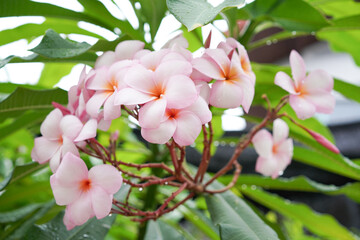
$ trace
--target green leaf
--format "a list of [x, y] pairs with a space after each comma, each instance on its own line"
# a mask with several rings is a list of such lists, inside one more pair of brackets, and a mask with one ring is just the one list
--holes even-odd
[[160, 220], [154, 221], [152, 220], [148, 222], [146, 233], [144, 239], [145, 240], [182, 240], [186, 238], [176, 229], [164, 222]]
[[29, 214], [33, 212], [42, 206], [44, 204], [32, 204], [10, 211], [4, 212], [0, 212], [0, 223], [6, 223], [15, 222], [23, 218]]
[[34, 162], [26, 164], [15, 166], [14, 170], [0, 183], [0, 191], [1, 191], [7, 186], [10, 184], [15, 182], [22, 178], [31, 174], [35, 172], [40, 169], [44, 168], [47, 165], [41, 165], [35, 162]]
[[[220, 194], [206, 195], [206, 200], [211, 217], [215, 225], [219, 225], [221, 239], [233, 240], [238, 239], [248, 240], [261, 239], [278, 239], [277, 234], [256, 215], [250, 207], [243, 200], [232, 193], [228, 191]], [[221, 184], [215, 183], [211, 185], [216, 188], [222, 188]]]
[[352, 100], [356, 101], [360, 103], [360, 95], [358, 94], [360, 91], [360, 87], [353, 84], [348, 83], [337, 79], [334, 79], [334, 90], [340, 93], [344, 96]]
[[167, 0], [166, 2], [169, 10], [175, 17], [178, 20], [187, 27], [189, 31], [206, 24], [213, 20], [223, 9], [230, 7], [236, 7], [244, 4], [245, 0], [229, 0], [225, 1], [218, 5], [219, 6], [214, 7], [205, 0], [200, 0], [196, 1], [190, 0]]
[[69, 58], [80, 55], [90, 49], [91, 45], [85, 42], [80, 43], [76, 42], [72, 42], [68, 40], [61, 38], [59, 34], [54, 31], [50, 29], [46, 31], [46, 32], [42, 40], [39, 45], [32, 49], [31, 51], [49, 58]]
[[28, 110], [40, 111], [47, 110], [51, 110], [54, 108], [51, 103], [54, 101], [63, 104], [67, 104], [67, 92], [61, 89], [43, 90], [33, 90], [19, 87], [8, 97], [0, 103], [0, 123], [6, 119], [12, 117], [16, 117], [22, 114]]
[[22, 239], [27, 236], [29, 235], [27, 234], [26, 234], [35, 222], [47, 213], [54, 205], [55, 201], [51, 201], [43, 205], [43, 207], [29, 216], [15, 223], [6, 229], [0, 236], [1, 240], [5, 239], [9, 240]]
[[41, 86], [25, 84], [18, 84], [7, 82], [5, 83], [0, 83], [0, 92], [2, 93], [9, 94], [13, 92], [19, 87], [23, 87], [29, 89], [40, 90], [44, 90], [45, 88]]
[[69, 74], [74, 66], [76, 65], [72, 63], [46, 63], [44, 66], [43, 70], [42, 70], [40, 78], [37, 84], [45, 87], [50, 88], [54, 87], [61, 79], [63, 77]]
[[69, 231], [67, 231], [65, 226], [63, 223], [63, 219], [64, 213], [62, 212], [56, 216], [53, 220], [45, 224], [41, 225], [36, 225], [31, 228], [23, 239], [26, 240], [41, 240], [58, 239], [67, 240], [90, 239], [104, 239], [111, 226], [114, 222], [116, 217], [115, 215], [106, 217], [98, 220], [94, 217], [89, 220], [84, 224], [76, 227]]
[[356, 16], [352, 16], [336, 19], [332, 21], [331, 22], [332, 25], [326, 28], [322, 29], [322, 31], [344, 30], [350, 30], [355, 29], [359, 30], [360, 28], [360, 15], [354, 15]]
[[245, 187], [241, 189], [242, 193], [253, 200], [287, 217], [300, 220], [304, 225], [307, 228], [312, 232], [322, 237], [333, 239], [341, 239], [346, 240], [355, 239], [354, 235], [336, 221], [332, 216], [323, 214], [316, 213], [305, 204], [299, 204], [293, 203], [278, 196], [277, 195], [268, 193], [259, 189], [260, 188], [255, 189], [250, 187]]
[[[269, 177], [265, 177], [257, 175], [241, 174], [237, 182], [236, 187], [240, 188], [244, 185], [251, 186], [255, 185], [261, 187], [265, 189], [277, 190], [292, 191], [315, 192], [320, 192], [329, 195], [345, 195], [356, 202], [360, 203], [360, 182], [350, 183], [343, 186], [327, 185], [316, 182], [306, 177], [302, 176], [290, 178], [281, 178], [273, 179]], [[227, 183], [232, 180], [232, 176], [225, 176], [222, 181]]]
[[339, 1], [329, 0], [307, 0], [310, 4], [316, 8], [321, 10], [322, 11], [328, 16], [330, 16], [334, 18], [339, 18], [353, 15], [360, 14], [360, 3], [356, 1], [352, 0], [343, 0]]

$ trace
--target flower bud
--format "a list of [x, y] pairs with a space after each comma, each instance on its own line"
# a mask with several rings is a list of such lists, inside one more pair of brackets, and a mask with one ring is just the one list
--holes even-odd
[[323, 136], [320, 134], [308, 129], [304, 128], [316, 141], [331, 151], [337, 154], [341, 153], [340, 152], [338, 148], [327, 139]]

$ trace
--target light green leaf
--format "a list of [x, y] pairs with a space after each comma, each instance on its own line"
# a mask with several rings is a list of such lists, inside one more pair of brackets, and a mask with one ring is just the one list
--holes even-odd
[[196, 1], [190, 0], [167, 0], [166, 2], [169, 10], [179, 21], [187, 27], [189, 31], [206, 24], [213, 20], [223, 9], [230, 7], [235, 7], [243, 5], [245, 1], [243, 0], [229, 0], [225, 1], [218, 5], [219, 6], [214, 7], [205, 0], [200, 0]]
[[[54, 87], [61, 79], [63, 77], [69, 74], [74, 66], [76, 65], [72, 63], [46, 63], [44, 66], [43, 70], [42, 70], [40, 78], [37, 84], [38, 85], [50, 88]], [[74, 84], [76, 83], [75, 81]]]
[[[221, 239], [233, 240], [238, 239], [248, 240], [263, 239], [278, 239], [277, 234], [256, 215], [250, 207], [243, 200], [232, 193], [228, 191], [223, 193], [206, 196], [206, 200], [211, 217], [215, 225], [219, 225]], [[215, 182], [211, 187], [218, 188], [222, 188], [221, 184]]]
[[152, 220], [148, 222], [147, 229], [145, 235], [144, 240], [182, 240], [186, 238], [176, 229], [164, 222], [160, 220], [154, 221]]
[[305, 0], [308, 2], [313, 6], [318, 9], [319, 9], [324, 12], [327, 16], [330, 16], [336, 19], [338, 18], [360, 14], [360, 3], [356, 1], [352, 0], [341, 0], [337, 1], [331, 0]]
[[111, 226], [114, 222], [116, 217], [115, 215], [106, 217], [98, 220], [94, 217], [92, 218], [82, 225], [76, 227], [69, 231], [67, 231], [63, 221], [64, 211], [56, 216], [53, 220], [45, 224], [41, 225], [35, 225], [31, 228], [23, 239], [26, 240], [43, 240], [56, 239], [67, 240], [90, 239], [104, 239]]
[[74, 57], [80, 55], [84, 53], [91, 48], [91, 45], [85, 42], [80, 43], [76, 42], [72, 42], [68, 40], [61, 38], [59, 34], [54, 31], [50, 29], [46, 31], [46, 32], [42, 40], [39, 45], [32, 49], [31, 51], [49, 58], [69, 58]]
[[334, 90], [340, 93], [344, 96], [352, 100], [356, 101], [360, 103], [360, 95], [358, 94], [360, 91], [360, 87], [353, 84], [348, 83], [337, 79], [334, 79]]
[[15, 167], [11, 173], [0, 183], [0, 191], [1, 191], [7, 186], [10, 184], [15, 182], [22, 178], [31, 174], [45, 167], [47, 165], [41, 165], [35, 162], [32, 162], [27, 164], [15, 166]]
[[43, 90], [33, 90], [19, 87], [8, 97], [0, 103], [0, 123], [6, 119], [12, 117], [16, 117], [24, 113], [25, 111], [30, 110], [38, 111], [39, 110], [53, 110], [52, 102], [56, 102], [62, 104], [66, 104], [68, 96], [67, 97], [67, 92], [61, 89]]
[[255, 189], [250, 187], [245, 187], [241, 189], [242, 193], [253, 200], [287, 217], [300, 220], [304, 225], [307, 228], [312, 232], [322, 237], [333, 239], [351, 240], [355, 239], [354, 235], [336, 221], [333, 217], [329, 215], [321, 214], [315, 212], [306, 205], [302, 204], [293, 203], [278, 196], [277, 195], [268, 193], [259, 189], [260, 188]]

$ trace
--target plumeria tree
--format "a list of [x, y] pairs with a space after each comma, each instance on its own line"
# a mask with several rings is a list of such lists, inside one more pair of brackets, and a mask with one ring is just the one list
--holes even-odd
[[[26, 0], [3, 0], [0, 4], [0, 17], [29, 16], [41, 16], [46, 19], [40, 24], [27, 23], [0, 32], [1, 44], [42, 36], [40, 44], [30, 50], [34, 54], [24, 57], [12, 55], [0, 61], [0, 68], [13, 63], [41, 62], [45, 64], [39, 83], [35, 85], [1, 83], [0, 122], [0, 167], [0, 239], [282, 239], [357, 239], [357, 230], [349, 230], [330, 215], [319, 214], [304, 204], [290, 201], [270, 191], [316, 192], [331, 195], [343, 194], [354, 202], [359, 203], [360, 166], [339, 152], [330, 130], [315, 118], [318, 113], [331, 114], [335, 106], [334, 91], [359, 103], [359, 87], [334, 78], [322, 68], [307, 72], [306, 63], [297, 50], [288, 51], [289, 67], [251, 62], [248, 53], [283, 40], [306, 36], [314, 36], [318, 39], [328, 41], [334, 50], [349, 52], [359, 65], [358, 50], [360, 21], [360, 3], [355, 1], [277, 0], [257, 0], [247, 4], [242, 0], [223, 1], [215, 7], [206, 1], [146, 0], [130, 1], [131, 9], [136, 15], [139, 26], [135, 28], [127, 18], [120, 19], [111, 14], [111, 8], [124, 9], [121, 1], [78, 0], [84, 11], [78, 12], [49, 3], [43, 3]], [[324, 185], [303, 176], [289, 178], [281, 177], [293, 160], [353, 180], [344, 186]], [[237, 139], [226, 137], [221, 125], [221, 117], [227, 109], [242, 108], [245, 120], [252, 126]], [[168, 39], [161, 47], [157, 47], [156, 38], [159, 28], [172, 15], [182, 24], [178, 33]], [[220, 142], [232, 142], [230, 157], [218, 168], [208, 171]], [[76, 64], [82, 64], [83, 69], [68, 91], [52, 87]], [[111, 32], [118, 37], [113, 41], [106, 40], [101, 34], [79, 27], [83, 21]], [[219, 40], [201, 26], [224, 21], [227, 29]], [[244, 152], [249, 150], [257, 153], [252, 169], [246, 169], [243, 163], [246, 159]], [[95, 44], [71, 40], [71, 33], [96, 38]], [[274, 28], [280, 32], [261, 37], [261, 32]], [[197, 151], [197, 157], [193, 157], [188, 151]]]

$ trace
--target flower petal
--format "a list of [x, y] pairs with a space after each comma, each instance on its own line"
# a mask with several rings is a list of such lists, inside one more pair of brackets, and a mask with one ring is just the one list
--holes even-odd
[[187, 146], [193, 144], [200, 133], [201, 131], [201, 124], [202, 126], [200, 119], [194, 114], [190, 112], [184, 111], [181, 112], [176, 115], [177, 126], [173, 136], [174, 140], [178, 145], [183, 146]]
[[156, 128], [142, 128], [141, 130], [141, 134], [144, 139], [149, 142], [159, 144], [164, 144], [170, 140], [174, 133], [176, 128], [176, 121], [172, 119], [168, 119], [167, 121], [163, 122]]
[[161, 63], [157, 68], [155, 72], [155, 76], [157, 83], [161, 83], [164, 86], [171, 77], [175, 75], [183, 75], [190, 76], [190, 75], [192, 71], [192, 66], [189, 62], [182, 60], [169, 60], [171, 61], [166, 61]]
[[306, 74], [306, 69], [305, 64], [302, 58], [298, 52], [294, 50], [292, 50], [290, 54], [290, 63], [293, 79], [295, 80], [295, 84], [296, 86], [300, 86], [301, 83], [304, 78], [305, 78]]
[[55, 173], [50, 178], [50, 182], [51, 186], [54, 196], [57, 205], [66, 205], [70, 204], [79, 198], [81, 193], [76, 185], [70, 186], [62, 186], [64, 185], [58, 183]]
[[136, 90], [146, 93], [152, 93], [152, 91], [156, 86], [153, 79], [154, 75], [154, 73], [148, 70], [147, 69], [140, 65], [135, 65], [128, 70], [127, 74], [124, 79], [124, 80], [128, 85]]
[[245, 112], [248, 113], [249, 110], [251, 106], [254, 96], [255, 90], [254, 86], [251, 81], [250, 78], [245, 75], [242, 75], [241, 77], [241, 81], [237, 82], [235, 82], [237, 85], [241, 87], [243, 95], [241, 104]]
[[107, 98], [112, 94], [111, 92], [101, 91], [97, 92], [89, 99], [89, 100], [86, 105], [86, 111], [91, 117], [96, 118], [97, 118], [100, 108], [104, 103]]
[[114, 103], [116, 104], [114, 105], [128, 105], [143, 104], [155, 99], [155, 97], [147, 93], [142, 92], [134, 89], [132, 88], [124, 88], [117, 92], [116, 94]]
[[50, 160], [53, 155], [58, 151], [62, 144], [58, 141], [51, 141], [49, 140], [44, 137], [36, 137], [34, 141], [34, 147], [32, 151], [32, 155], [33, 159], [41, 164], [42, 164]]
[[303, 86], [306, 90], [307, 92], [311, 92], [315, 91], [320, 90], [324, 91], [325, 90], [329, 92], [333, 89], [334, 81], [332, 77], [326, 72], [322, 70], [315, 70], [311, 72], [310, 72], [306, 78], [305, 77]]
[[117, 60], [132, 59], [136, 53], [137, 52], [143, 49], [145, 45], [145, 43], [137, 40], [126, 40], [128, 41], [123, 41], [118, 44], [115, 49], [115, 52]]
[[101, 67], [101, 68], [94, 70], [95, 74], [92, 78], [87, 81], [87, 86], [86, 84], [87, 89], [96, 90], [109, 90], [108, 83], [109, 74], [108, 73], [108, 67]]
[[209, 108], [207, 103], [203, 98], [199, 96], [197, 100], [190, 106], [185, 109], [186, 110], [188, 110], [195, 114], [200, 120], [202, 124], [205, 124], [212, 120], [212, 113]]
[[82, 141], [96, 137], [97, 127], [98, 124], [96, 119], [90, 119], [85, 123], [77, 137], [74, 141], [77, 142]]
[[316, 110], [316, 109], [315, 105], [305, 98], [301, 96], [294, 95], [290, 95], [289, 102], [291, 107], [292, 107], [296, 114], [299, 119], [306, 119], [311, 117], [315, 114]]
[[115, 95], [116, 94], [111, 94], [106, 100], [104, 104], [104, 120], [112, 120], [117, 118], [121, 116], [121, 106], [117, 105], [114, 105]]
[[49, 164], [50, 168], [53, 173], [57, 173], [56, 172], [60, 164], [61, 160], [61, 152], [62, 148], [60, 148], [51, 158], [49, 162]]
[[166, 86], [166, 89], [164, 94], [167, 101], [167, 107], [169, 108], [173, 108], [177, 109], [182, 108], [189, 106], [193, 103], [194, 103], [198, 96], [198, 94], [194, 83], [190, 78], [183, 75], [177, 75], [170, 78]]
[[85, 163], [84, 163], [82, 159], [75, 155], [71, 153], [67, 153], [63, 158], [61, 163], [59, 167], [56, 172], [56, 176], [58, 184], [62, 186], [67, 187], [77, 186], [79, 182], [83, 179], [87, 179], [88, 177], [88, 170]]
[[285, 140], [288, 136], [289, 132], [289, 128], [287, 124], [283, 120], [279, 119], [276, 119], [273, 124], [273, 134], [274, 144], [279, 144]]
[[201, 73], [213, 79], [224, 80], [225, 78], [221, 69], [215, 62], [210, 59], [206, 59], [202, 57], [203, 58], [195, 58], [192, 63], [193, 63], [193, 68], [200, 72]]
[[157, 99], [153, 101], [147, 103], [140, 108], [139, 113], [139, 123], [141, 127], [146, 128], [157, 128], [160, 124], [160, 123], [163, 118], [165, 111], [167, 103], [167, 101], [163, 98], [159, 99]]
[[94, 216], [94, 212], [92, 208], [92, 205], [91, 196], [89, 192], [88, 193], [84, 193], [80, 196], [81, 197], [71, 204], [67, 206], [67, 209], [70, 215], [71, 222], [72, 222], [76, 225], [81, 225], [85, 223], [86, 221]]
[[112, 198], [113, 198], [112, 194], [108, 194], [103, 188], [96, 186], [94, 186], [91, 190], [91, 195], [92, 207], [96, 217], [99, 219], [106, 217], [110, 213], [112, 205]]
[[229, 58], [223, 49], [206, 49], [204, 54], [208, 56], [219, 66], [223, 73], [225, 73], [229, 72], [230, 66], [230, 60]]
[[275, 178], [279, 175], [278, 166], [276, 161], [277, 160], [272, 157], [267, 157], [267, 158], [259, 156], [256, 163], [255, 170], [265, 176], [272, 176], [270, 177]]
[[272, 153], [273, 141], [272, 135], [267, 131], [268, 130], [262, 129], [253, 136], [252, 142], [256, 151], [260, 156], [264, 158], [268, 158], [271, 157]]
[[59, 127], [61, 119], [63, 118], [63, 115], [59, 109], [54, 109], [49, 113], [41, 125], [40, 130], [41, 134], [48, 139], [51, 140], [59, 139], [59, 137], [61, 134], [60, 127]]
[[95, 63], [95, 69], [101, 68], [101, 67], [105, 66], [109, 66], [114, 62], [116, 61], [116, 57], [115, 52], [111, 51], [107, 51], [102, 54], [102, 55], [98, 57]]
[[305, 96], [305, 99], [312, 103], [316, 108], [316, 112], [328, 114], [332, 113], [335, 107], [335, 98], [331, 93], [323, 91], [320, 91], [316, 93], [312, 93]]
[[66, 207], [64, 216], [63, 218], [63, 222], [66, 227], [66, 228], [68, 231], [74, 228], [76, 225], [72, 220], [68, 209], [70, 208], [68, 207]]
[[98, 165], [91, 168], [88, 175], [90, 180], [96, 185], [102, 188], [109, 194], [113, 194], [117, 192], [120, 188], [122, 184], [122, 177], [120, 172], [114, 167], [110, 165]]
[[275, 76], [275, 84], [279, 86], [285, 90], [286, 91], [292, 94], [296, 94], [296, 92], [294, 82], [286, 73], [282, 72], [278, 72]]
[[241, 87], [231, 81], [216, 81], [212, 86], [210, 94], [210, 104], [213, 106], [221, 108], [235, 108], [240, 106], [242, 102], [243, 98], [243, 91]]
[[62, 135], [72, 140], [76, 138], [80, 132], [83, 126], [82, 122], [75, 116], [73, 115], [65, 115], [60, 122], [60, 127], [62, 131]]

